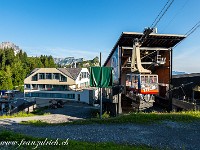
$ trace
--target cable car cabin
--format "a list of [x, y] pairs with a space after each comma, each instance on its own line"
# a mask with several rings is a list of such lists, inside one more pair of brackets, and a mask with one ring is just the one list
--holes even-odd
[[152, 74], [127, 74], [126, 77], [126, 91], [129, 92], [131, 91], [132, 93], [137, 94], [146, 94], [157, 95], [159, 93], [158, 84], [158, 75]]

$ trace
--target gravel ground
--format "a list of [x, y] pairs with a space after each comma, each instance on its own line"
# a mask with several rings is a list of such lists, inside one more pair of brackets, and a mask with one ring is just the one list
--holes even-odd
[[20, 123], [22, 121], [37, 120], [38, 120], [50, 123], [57, 123], [68, 122], [80, 119], [83, 119], [81, 118], [73, 117], [65, 115], [57, 114], [52, 114], [50, 115], [39, 116], [25, 117], [10, 118], [4, 119], [0, 119], [0, 124], [5, 124], [10, 125], [14, 123]]
[[118, 124], [102, 125], [98, 124], [84, 125], [75, 125], [57, 126], [53, 126], [39, 127], [27, 125], [23, 125], [17, 124], [21, 121], [34, 120], [40, 120], [55, 123], [70, 121], [78, 119], [89, 118], [91, 111], [92, 107], [87, 105], [83, 104], [70, 103], [65, 105], [64, 108], [54, 109], [49, 109], [45, 111], [51, 113], [51, 115], [19, 118], [0, 119], [0, 130], [4, 129], [36, 137], [41, 137], [48, 138], [57, 139], [57, 138], [66, 140], [66, 139], [83, 141], [100, 142], [113, 142], [117, 143], [130, 144], [141, 144], [148, 145], [152, 147], [157, 147], [161, 149], [194, 150], [200, 150], [200, 143], [199, 145], [200, 137], [200, 122], [186, 123], [180, 123], [168, 121], [164, 121], [161, 123], [156, 123], [148, 125], [128, 124]]
[[40, 137], [58, 139], [56, 138], [62, 139], [66, 139], [83, 141], [100, 142], [113, 142], [118, 143], [139, 144], [143, 144], [164, 149], [168, 148], [173, 149], [199, 150], [200, 148], [199, 139], [200, 141], [200, 122], [186, 123], [179, 123], [167, 121], [163, 121], [165, 122], [154, 124], [149, 125], [127, 124], [123, 124], [101, 125], [97, 124], [87, 125], [76, 125], [56, 126], [38, 127], [26, 125], [21, 125], [16, 123], [12, 123], [9, 125], [4, 124], [0, 124], [0, 129], [5, 129], [10, 130], [32, 136], [36, 137]]

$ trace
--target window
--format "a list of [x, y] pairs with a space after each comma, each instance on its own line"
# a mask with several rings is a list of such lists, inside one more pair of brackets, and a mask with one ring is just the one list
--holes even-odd
[[38, 74], [37, 74], [33, 76], [32, 77], [32, 81], [37, 81], [38, 79]]
[[45, 79], [45, 74], [43, 73], [39, 73], [39, 79]]
[[60, 77], [59, 73], [53, 73], [53, 79], [59, 80], [60, 78]]
[[46, 79], [52, 79], [52, 74], [50, 73], [46, 73]]
[[30, 84], [25, 84], [25, 89], [30, 89]]
[[48, 85], [48, 83], [46, 86], [47, 90], [52, 90], [52, 85]]
[[40, 90], [43, 89], [45, 89], [45, 85], [43, 84], [39, 84], [38, 87]]
[[81, 72], [79, 78], [80, 81], [82, 78], [89, 78], [89, 73], [87, 72]]
[[75, 94], [67, 94], [67, 98], [70, 99], [75, 99]]
[[61, 94], [59, 93], [54, 93], [53, 96], [53, 98], [61, 98]]
[[38, 97], [40, 95], [37, 93], [31, 93], [31, 97]]
[[83, 73], [84, 77], [85, 79], [86, 77], [86, 72]]
[[67, 78], [65, 76], [61, 75], [61, 80], [59, 81], [64, 82], [68, 81], [67, 80]]
[[37, 90], [38, 88], [36, 84], [32, 84], [32, 88], [33, 90]]
[[81, 77], [81, 73], [79, 76], [79, 80], [83, 79]]
[[25, 97], [30, 97], [31, 96], [29, 92], [25, 92]]
[[90, 76], [88, 72], [87, 73], [87, 78], [91, 77]]

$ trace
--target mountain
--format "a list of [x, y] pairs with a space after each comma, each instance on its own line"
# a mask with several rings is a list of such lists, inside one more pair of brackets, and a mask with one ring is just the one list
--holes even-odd
[[61, 67], [65, 67], [69, 68], [73, 67], [71, 68], [77, 68], [75, 67], [79, 68], [95, 66], [99, 66], [99, 58], [96, 56], [94, 59], [90, 60], [86, 60], [83, 58], [79, 58], [77, 59], [73, 57], [59, 58], [54, 58], [54, 60], [55, 64], [56, 64]]
[[84, 60], [84, 58], [80, 58], [76, 59], [73, 57], [68, 57], [64, 58], [54, 58], [54, 62], [59, 65], [63, 66], [70, 65], [76, 62], [77, 63], [85, 61]]
[[21, 50], [18, 45], [17, 47], [14, 43], [10, 42], [2, 42], [0, 45], [0, 49], [3, 49], [10, 48], [14, 50], [15, 56], [18, 52], [19, 54], [20, 49]]
[[183, 74], [187, 74], [189, 73], [177, 71], [172, 71], [172, 75], [178, 75]]

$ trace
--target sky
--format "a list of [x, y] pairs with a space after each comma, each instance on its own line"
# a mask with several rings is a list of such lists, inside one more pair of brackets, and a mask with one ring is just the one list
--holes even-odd
[[[0, 0], [0, 42], [10, 41], [14, 43], [18, 46], [30, 56], [51, 55], [54, 57], [61, 57], [61, 58], [74, 56], [76, 58], [92, 59], [96, 56], [102, 51], [102, 62], [104, 62], [120, 36], [122, 32], [143, 32], [145, 27], [150, 27], [157, 16], [168, 0], [84, 0]], [[170, 8], [157, 25], [158, 33], [175, 34], [186, 34], [200, 19], [200, 0], [175, 0]], [[194, 73], [200, 72], [200, 27], [190, 36], [186, 38], [183, 42], [173, 49], [173, 70]]]

